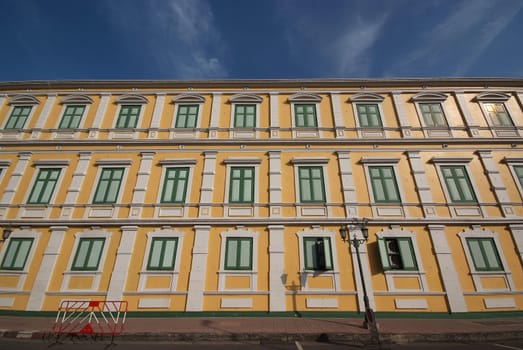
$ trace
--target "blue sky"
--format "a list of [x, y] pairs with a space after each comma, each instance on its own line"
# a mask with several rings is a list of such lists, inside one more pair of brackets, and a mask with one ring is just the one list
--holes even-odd
[[0, 31], [2, 35], [0, 58], [0, 81], [83, 79], [277, 79], [417, 77], [523, 77], [523, 0], [245, 0], [91, 0], [87, 1], [59, 0], [0, 0], [1, 10]]

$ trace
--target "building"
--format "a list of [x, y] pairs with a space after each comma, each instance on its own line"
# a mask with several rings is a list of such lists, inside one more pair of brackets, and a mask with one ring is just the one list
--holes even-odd
[[[0, 310], [56, 311], [62, 300], [127, 300], [131, 311], [215, 312], [220, 311], [257, 312], [356, 311], [363, 309], [363, 288], [357, 261], [359, 255], [371, 307], [378, 312], [462, 312], [523, 310], [523, 79], [467, 78], [459, 79], [222, 80], [218, 81], [45, 81], [0, 83], [0, 230], [4, 238], [0, 245]], [[340, 227], [348, 228], [351, 236], [361, 237], [363, 227], [369, 230], [368, 241], [358, 249], [341, 240]]]

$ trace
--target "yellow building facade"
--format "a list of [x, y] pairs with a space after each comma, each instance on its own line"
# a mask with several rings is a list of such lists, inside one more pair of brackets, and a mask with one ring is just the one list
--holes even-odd
[[[372, 308], [379, 312], [434, 312], [523, 311], [523, 79], [450, 79], [149, 81], [61, 81], [0, 83], [0, 225], [3, 239], [0, 243], [0, 310], [55, 311], [63, 300], [126, 300], [131, 311], [221, 312], [257, 312], [358, 311], [364, 309], [364, 288]], [[358, 249], [340, 236], [340, 228], [348, 229], [349, 239], [369, 237]]]

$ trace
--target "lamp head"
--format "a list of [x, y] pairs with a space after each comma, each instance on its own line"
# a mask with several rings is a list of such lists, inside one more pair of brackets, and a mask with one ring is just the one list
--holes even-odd
[[348, 229], [346, 225], [342, 225], [339, 230], [340, 234], [341, 237], [343, 241], [346, 241], [348, 237], [349, 233]]
[[8, 239], [12, 231], [10, 227], [9, 226], [5, 228], [4, 229], [2, 233], [2, 240], [4, 241]]

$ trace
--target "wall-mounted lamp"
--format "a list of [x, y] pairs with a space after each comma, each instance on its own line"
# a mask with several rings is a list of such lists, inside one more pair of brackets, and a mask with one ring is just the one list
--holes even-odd
[[11, 226], [6, 226], [8, 227], [5, 227], [2, 233], [2, 241], [6, 241], [9, 237], [12, 232], [11, 228], [9, 227]]

